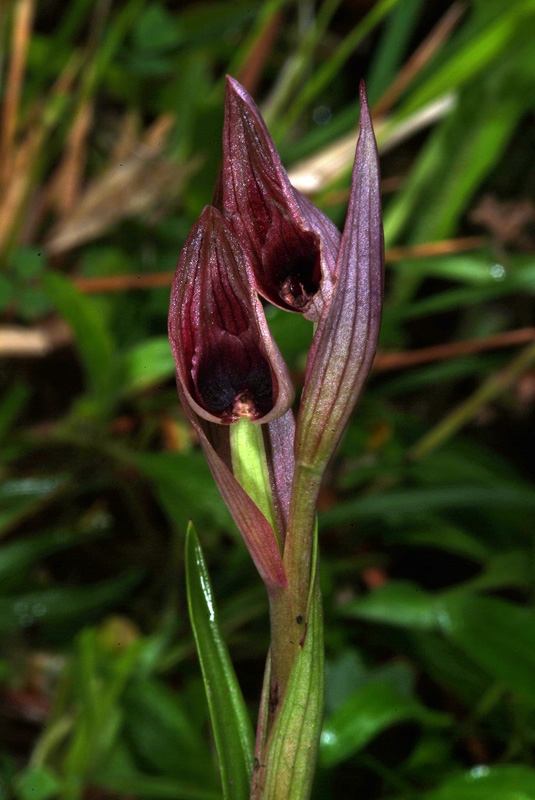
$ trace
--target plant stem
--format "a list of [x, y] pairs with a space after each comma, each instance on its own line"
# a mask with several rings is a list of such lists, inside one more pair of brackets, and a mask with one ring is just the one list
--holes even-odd
[[306, 619], [307, 608], [311, 578], [311, 560], [316, 514], [316, 504], [321, 482], [322, 472], [296, 461], [288, 528], [284, 553], [284, 564], [289, 583], [292, 600], [292, 607], [295, 615], [294, 628], [298, 625], [297, 618]]
[[321, 597], [317, 559], [313, 557], [311, 565], [314, 576], [309, 595], [306, 611], [307, 624], [303, 621], [301, 625], [302, 632], [285, 696], [282, 701], [267, 737], [260, 735], [257, 740], [260, 744], [253, 774], [251, 800], [307, 800], [311, 792], [315, 769], [323, 712], [324, 685], [323, 626]]

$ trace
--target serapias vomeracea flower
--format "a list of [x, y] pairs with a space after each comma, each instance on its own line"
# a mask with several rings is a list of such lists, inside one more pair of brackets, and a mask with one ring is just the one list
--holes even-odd
[[206, 207], [191, 231], [181, 253], [172, 287], [169, 320], [169, 336], [177, 371], [177, 376], [189, 405], [199, 416], [211, 422], [229, 424], [247, 416], [254, 422], [267, 422], [283, 414], [293, 401], [293, 389], [287, 368], [270, 334], [256, 290], [248, 258], [225, 218], [214, 207]]
[[223, 137], [223, 167], [213, 201], [230, 222], [251, 262], [255, 277], [257, 290], [269, 301], [282, 309], [301, 313], [310, 320], [317, 321], [324, 305], [329, 302], [333, 286], [333, 277], [340, 241], [340, 233], [332, 221], [309, 200], [291, 185], [269, 132], [252, 98], [236, 80], [228, 76]]
[[[216, 208], [206, 207], [192, 229], [181, 252], [172, 287], [169, 320], [169, 337], [176, 368], [177, 387], [184, 410], [195, 428], [214, 478], [271, 596], [286, 586], [286, 578], [275, 532], [263, 514], [233, 475], [229, 450], [229, 426], [245, 417], [255, 423], [267, 422], [276, 435], [293, 399], [293, 389], [286, 366], [269, 332], [261, 303], [257, 295], [249, 262], [232, 230]], [[281, 503], [284, 497], [284, 481], [274, 472], [274, 485], [280, 486]]]

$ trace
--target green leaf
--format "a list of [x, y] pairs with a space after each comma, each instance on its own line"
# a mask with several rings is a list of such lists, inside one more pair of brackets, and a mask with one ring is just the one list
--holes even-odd
[[0, 277], [0, 310], [4, 311], [12, 303], [17, 299], [18, 290], [15, 281], [9, 276], [2, 274]]
[[354, 616], [371, 621], [406, 627], [422, 629], [434, 629], [438, 623], [437, 616], [440, 600], [439, 596], [435, 597], [416, 585], [407, 581], [390, 581], [383, 586], [369, 593], [362, 598], [351, 602], [341, 608], [339, 612], [345, 616]]
[[432, 72], [428, 80], [410, 96], [403, 109], [403, 114], [407, 115], [444, 93], [458, 87], [479, 73], [504, 52], [514, 37], [527, 32], [533, 24], [534, 0], [518, 0], [503, 11], [499, 18], [491, 21], [489, 25], [477, 35], [471, 37], [464, 47], [460, 48], [442, 67]]
[[124, 727], [133, 751], [140, 762], [145, 764], [162, 776], [177, 778], [179, 777], [198, 786], [203, 784], [211, 788], [216, 787], [216, 776], [211, 764], [203, 763], [204, 743], [193, 716], [186, 713], [182, 697], [159, 681], [152, 679], [137, 679], [128, 685], [124, 698], [125, 717]]
[[49, 298], [63, 318], [68, 322], [74, 334], [91, 389], [99, 399], [105, 401], [110, 399], [113, 371], [113, 356], [114, 344], [103, 318], [92, 299], [81, 294], [68, 279], [58, 273], [49, 272], [44, 277], [44, 288]]
[[510, 587], [524, 587], [529, 589], [532, 585], [533, 579], [533, 574], [531, 556], [527, 550], [519, 548], [507, 550], [492, 555], [488, 560], [483, 571], [472, 579], [464, 583], [463, 587], [472, 593], [486, 590]]
[[458, 697], [468, 706], [478, 702], [495, 682], [487, 672], [479, 666], [450, 640], [445, 638], [440, 632], [427, 631], [423, 632], [412, 630], [411, 635], [411, 641], [417, 655], [418, 662], [436, 683], [446, 688], [448, 692]]
[[521, 554], [512, 550], [503, 558], [491, 562], [488, 571], [479, 577], [445, 593], [433, 595], [408, 582], [392, 581], [361, 599], [348, 604], [341, 610], [341, 614], [393, 625], [397, 625], [416, 630], [441, 631], [476, 664], [489, 674], [532, 703], [535, 699], [535, 610], [517, 605], [496, 598], [477, 596], [474, 591], [493, 586], [512, 585], [519, 580], [514, 573], [520, 569]]
[[221, 773], [223, 792], [226, 800], [246, 800], [249, 795], [253, 765], [254, 738], [251, 724], [227, 648], [222, 638], [209, 576], [200, 545], [194, 527], [190, 522], [186, 540], [186, 573], [189, 613], [198, 651], [210, 712]]
[[200, 520], [208, 525], [218, 525], [227, 530], [233, 524], [210, 473], [206, 460], [200, 450], [186, 453], [175, 452], [143, 453], [135, 454], [134, 460], [136, 465], [154, 485], [161, 505], [173, 523], [179, 528], [186, 526], [190, 517]]
[[231, 33], [239, 35], [244, 25], [252, 22], [259, 11], [259, 3], [248, 0], [212, 0], [212, 2], [205, 2], [189, 5], [179, 14], [178, 21], [184, 45], [190, 48], [197, 45], [205, 47], [209, 44], [213, 47], [220, 46]]
[[140, 579], [140, 572], [131, 572], [114, 580], [104, 581], [81, 587], [56, 588], [22, 594], [11, 597], [0, 597], [0, 633], [6, 633], [34, 623], [51, 624], [73, 619], [78, 623], [80, 619], [92, 616], [127, 595]]
[[380, 683], [388, 683], [397, 691], [406, 696], [413, 694], [415, 681], [412, 667], [406, 661], [392, 661], [376, 668], [369, 669], [365, 664], [359, 652], [352, 649], [344, 651], [335, 661], [327, 661], [326, 666], [326, 680], [325, 707], [329, 714], [342, 707], [347, 700], [365, 685]]
[[327, 767], [331, 767], [347, 758], [354, 753], [360, 750], [379, 733], [386, 728], [401, 721], [413, 720], [425, 725], [436, 726], [446, 725], [450, 722], [448, 715], [430, 710], [421, 704], [416, 698], [402, 694], [392, 683], [377, 682], [367, 684], [356, 692], [339, 708], [333, 712], [324, 724], [320, 742], [320, 762]]
[[180, 39], [180, 35], [175, 15], [171, 14], [162, 4], [154, 2], [144, 9], [137, 21], [133, 31], [133, 39], [138, 50], [158, 51], [170, 49], [176, 47]]
[[168, 337], [161, 336], [152, 338], [135, 345], [123, 356], [122, 377], [122, 393], [126, 395], [147, 389], [173, 376], [175, 368], [169, 345]]
[[39, 248], [27, 246], [23, 246], [15, 249], [10, 260], [10, 265], [17, 278], [23, 281], [30, 280], [37, 277], [42, 273], [46, 266], [46, 258]]
[[437, 487], [409, 489], [359, 497], [341, 504], [320, 515], [320, 522], [324, 525], [335, 525], [360, 519], [385, 519], [389, 521], [397, 521], [418, 517], [424, 512], [465, 508], [486, 511], [507, 509], [533, 511], [535, 507], [535, 492], [531, 487], [517, 486], [512, 483], [492, 486], [472, 485], [445, 485]]
[[16, 418], [23, 410], [30, 393], [29, 389], [24, 383], [16, 383], [7, 390], [0, 400], [0, 438], [2, 438], [9, 429], [11, 425]]
[[519, 765], [504, 765], [494, 767], [478, 766], [466, 773], [448, 779], [437, 789], [425, 795], [425, 800], [533, 800], [535, 796], [535, 770]]
[[17, 478], [0, 484], [0, 534], [5, 533], [10, 526], [17, 524], [23, 519], [37, 510], [53, 499], [59, 496], [68, 486], [68, 477], [64, 474], [52, 475], [45, 477], [37, 477]]
[[394, 541], [398, 541], [410, 545], [431, 547], [455, 553], [477, 562], [483, 562], [489, 555], [489, 550], [478, 538], [460, 528], [449, 524], [435, 515], [423, 518], [421, 529], [402, 530], [399, 535], [394, 537]]
[[535, 611], [531, 608], [522, 607], [496, 598], [473, 596], [452, 592], [443, 599], [439, 616], [440, 623], [444, 632], [478, 664], [516, 693], [532, 703], [535, 701]]
[[31, 767], [23, 773], [16, 779], [14, 788], [17, 800], [48, 800], [51, 798], [56, 797], [60, 789], [60, 783], [58, 778], [52, 770], [44, 766], [42, 767]]

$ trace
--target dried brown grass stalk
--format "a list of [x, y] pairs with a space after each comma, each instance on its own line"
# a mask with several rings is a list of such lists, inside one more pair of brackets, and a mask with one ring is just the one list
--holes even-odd
[[0, 187], [6, 187], [14, 164], [13, 151], [17, 128], [21, 90], [25, 69], [29, 42], [32, 30], [35, 7], [35, 0], [17, 0], [14, 9], [14, 14], [12, 36], [12, 47], [7, 76], [5, 93], [2, 111], [0, 137]]

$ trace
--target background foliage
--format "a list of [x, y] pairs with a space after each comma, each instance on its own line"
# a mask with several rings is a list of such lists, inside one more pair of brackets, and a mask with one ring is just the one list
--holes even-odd
[[[187, 613], [184, 553], [187, 520], [193, 517], [210, 571], [221, 624], [253, 720], [268, 640], [267, 600], [178, 405], [165, 329], [170, 277], [188, 229], [211, 196], [219, 165], [225, 71], [241, 79], [260, 102], [291, 175], [339, 225], [343, 222], [354, 145], [358, 79], [366, 77], [382, 156], [387, 262], [385, 315], [377, 366], [326, 481], [321, 500], [322, 581], [326, 605], [327, 709], [314, 797], [398, 800], [522, 800], [535, 797], [535, 674], [533, 424], [535, 390], [533, 308], [535, 288], [535, 127], [535, 0], [424, 1], [420, 0], [224, 0], [204, 1], [14, 0], [2, 8], [2, 104], [0, 138], [0, 357], [0, 535], [0, 798], [23, 800], [121, 798], [213, 800], [221, 796], [199, 666]], [[270, 308], [269, 320], [299, 388], [311, 332], [305, 321]]]

